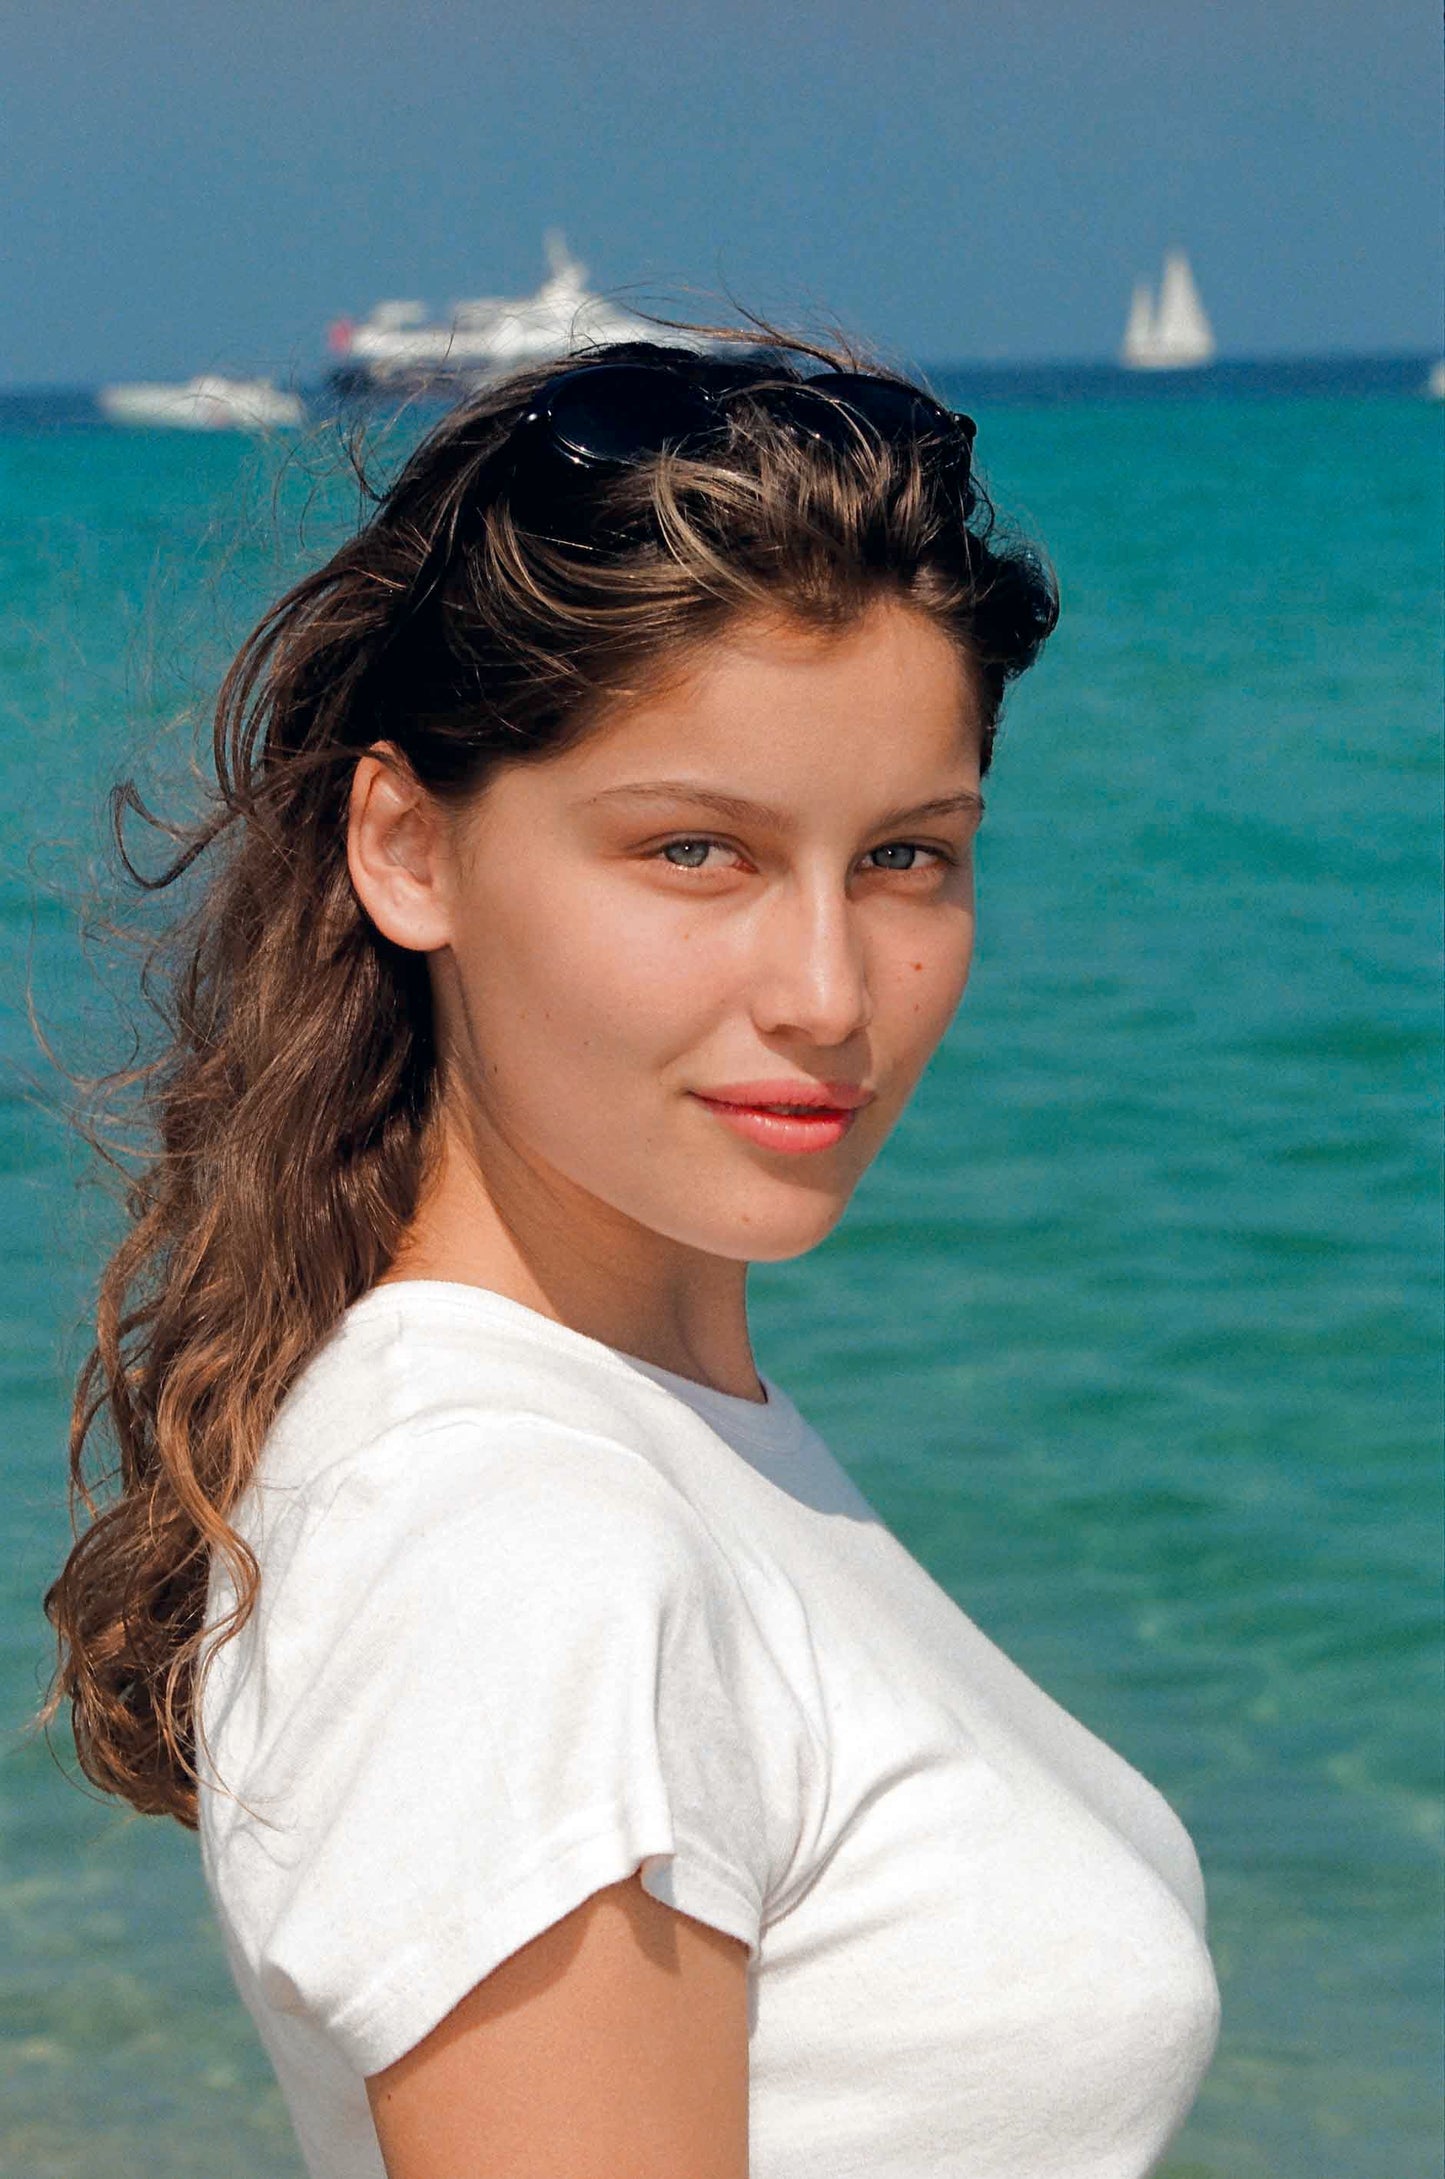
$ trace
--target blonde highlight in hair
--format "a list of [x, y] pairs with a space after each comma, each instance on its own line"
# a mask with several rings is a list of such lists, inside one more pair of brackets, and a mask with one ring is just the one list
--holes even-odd
[[[423, 441], [351, 539], [269, 610], [228, 671], [215, 706], [209, 807], [191, 830], [166, 824], [127, 782], [113, 794], [114, 835], [128, 876], [154, 894], [199, 871], [200, 900], [169, 932], [146, 980], [163, 1028], [152, 1058], [110, 1079], [116, 1096], [139, 1102], [149, 1130], [145, 1154], [126, 1169], [127, 1232], [100, 1277], [92, 1348], [78, 1377], [69, 1445], [77, 1539], [46, 1600], [60, 1648], [51, 1712], [68, 1703], [82, 1770], [138, 1809], [196, 1822], [198, 1696], [205, 1661], [254, 1611], [259, 1574], [232, 1522], [278, 1409], [316, 1348], [394, 1259], [424, 1183], [438, 1079], [426, 965], [375, 930], [352, 890], [346, 856], [347, 799], [357, 757], [382, 740], [396, 746], [429, 791], [458, 801], [479, 793], [499, 765], [540, 761], [586, 731], [604, 706], [737, 621], [765, 614], [841, 629], [883, 595], [903, 600], [947, 631], [974, 666], [984, 706], [986, 767], [1005, 686], [1032, 661], [1057, 618], [1054, 586], [1035, 553], [997, 531], [986, 495], [965, 502], [926, 444], [893, 449], [863, 433], [842, 453], [796, 431], [767, 396], [817, 363], [853, 367], [850, 353], [772, 336], [765, 357], [731, 367], [727, 435], [701, 457], [672, 451], [592, 482], [598, 534], [631, 542], [590, 547], [535, 535], [510, 511], [504, 454], [546, 371], [523, 372], [458, 407]], [[162, 868], [145, 875], [126, 846], [133, 819], [170, 842]], [[647, 360], [687, 369], [687, 350], [629, 345], [588, 360]], [[236, 1601], [225, 1620], [207, 1624], [210, 1574], [219, 1562]]]

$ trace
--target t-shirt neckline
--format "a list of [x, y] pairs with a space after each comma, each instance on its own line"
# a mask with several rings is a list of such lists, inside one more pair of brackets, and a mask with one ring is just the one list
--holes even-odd
[[421, 1278], [386, 1281], [369, 1288], [346, 1312], [348, 1321], [391, 1305], [437, 1304], [472, 1310], [481, 1315], [512, 1320], [544, 1342], [580, 1347], [628, 1371], [645, 1377], [682, 1402], [737, 1449], [744, 1440], [750, 1449], [779, 1455], [792, 1450], [806, 1425], [789, 1398], [764, 1372], [758, 1372], [766, 1397], [762, 1402], [721, 1391], [616, 1348], [492, 1288], [470, 1282]]

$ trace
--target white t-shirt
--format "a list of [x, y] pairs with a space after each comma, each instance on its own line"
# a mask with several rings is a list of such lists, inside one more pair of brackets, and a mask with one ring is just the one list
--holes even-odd
[[637, 1361], [485, 1289], [420, 1280], [373, 1289], [312, 1359], [275, 1422], [238, 1522], [260, 1561], [260, 1605], [241, 1636], [219, 1650], [203, 1699], [202, 1853], [239, 1986], [274, 2063], [313, 2179], [383, 2179], [362, 2080], [411, 2048], [500, 1961], [591, 1895], [639, 1869], [648, 1892], [749, 1946], [751, 2179], [1142, 2179], [1187, 2113], [1214, 2046], [1218, 2009], [1197, 1860], [1183, 1826], [1156, 1790], [1002, 1656], [890, 1533], [782, 1391], [765, 1380], [766, 1403], [727, 1397]]

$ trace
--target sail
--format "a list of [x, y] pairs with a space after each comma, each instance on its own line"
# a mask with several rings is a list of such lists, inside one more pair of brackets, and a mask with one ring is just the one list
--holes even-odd
[[1175, 249], [1166, 254], [1157, 306], [1147, 285], [1136, 284], [1120, 357], [1126, 366], [1138, 369], [1175, 369], [1201, 366], [1213, 361], [1216, 351], [1214, 335], [1184, 253]]
[[1141, 281], [1135, 284], [1122, 344], [1121, 357], [1125, 364], [1134, 364], [1152, 350], [1154, 322], [1153, 295], [1147, 283]]
[[1171, 251], [1166, 258], [1154, 331], [1157, 344], [1170, 360], [1180, 365], [1201, 364], [1212, 361], [1216, 351], [1214, 335], [1194, 281], [1187, 257], [1181, 251]]

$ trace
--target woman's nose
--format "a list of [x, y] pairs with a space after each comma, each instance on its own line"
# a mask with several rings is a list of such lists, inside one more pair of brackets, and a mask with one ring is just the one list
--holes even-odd
[[753, 1017], [760, 1034], [796, 1033], [821, 1047], [839, 1047], [867, 1026], [874, 1014], [863, 942], [856, 909], [839, 886], [820, 884], [811, 888], [783, 886], [770, 899], [759, 934], [753, 989]]

